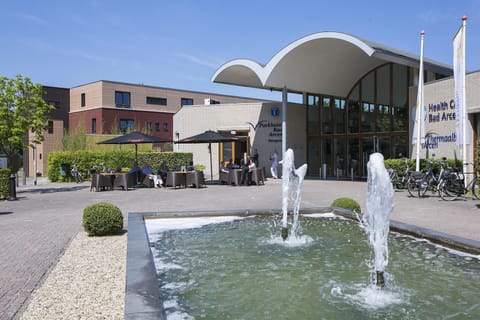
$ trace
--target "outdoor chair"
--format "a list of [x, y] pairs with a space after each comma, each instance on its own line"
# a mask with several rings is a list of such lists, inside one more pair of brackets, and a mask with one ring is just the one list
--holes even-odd
[[123, 190], [128, 191], [128, 188], [132, 188], [135, 186], [136, 182], [136, 173], [125, 173], [117, 176], [116, 177], [114, 181], [113, 188], [120, 188], [120, 186]]
[[143, 180], [141, 180], [140, 184], [145, 187], [148, 188], [154, 188], [154, 182], [153, 178], [148, 177], [150, 176], [144, 175]]
[[204, 174], [203, 171], [199, 171], [195, 170], [187, 173], [186, 180], [186, 185], [191, 185], [197, 188], [200, 188], [201, 186], [205, 186]]
[[234, 170], [230, 170], [229, 175], [229, 182], [230, 186], [232, 184], [236, 186], [240, 185], [240, 181], [241, 177], [242, 169], [232, 169]]
[[92, 179], [90, 191], [94, 189], [98, 192], [98, 191], [103, 190], [108, 190], [108, 189], [112, 190], [113, 188], [111, 177], [100, 174], [92, 174]]
[[261, 184], [264, 184], [264, 180], [263, 169], [261, 168], [255, 168], [252, 172], [252, 176], [251, 181], [255, 183], [257, 186]]
[[226, 183], [224, 184], [230, 185], [230, 172], [228, 171], [229, 172], [220, 171], [219, 176], [219, 180], [220, 184]]

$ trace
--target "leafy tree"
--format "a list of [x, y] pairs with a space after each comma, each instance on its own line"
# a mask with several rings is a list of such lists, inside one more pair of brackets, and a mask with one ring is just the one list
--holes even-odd
[[[20, 164], [18, 160], [23, 151], [33, 146], [34, 143], [41, 143], [43, 140], [43, 131], [47, 129], [48, 125], [49, 114], [55, 107], [46, 103], [43, 99], [42, 94], [42, 86], [39, 84], [35, 84], [27, 77], [23, 78], [21, 75], [17, 75], [13, 80], [6, 77], [0, 77], [0, 152], [5, 154], [8, 158], [9, 168], [14, 172], [18, 171]], [[31, 141], [27, 140], [29, 130], [36, 133]]]

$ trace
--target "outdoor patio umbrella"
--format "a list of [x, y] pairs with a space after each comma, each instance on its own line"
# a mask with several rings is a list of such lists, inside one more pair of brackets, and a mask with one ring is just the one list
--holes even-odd
[[138, 144], [152, 143], [156, 143], [171, 142], [171, 140], [142, 133], [140, 132], [133, 132], [120, 136], [107, 140], [97, 143], [100, 144], [135, 144], [135, 161], [137, 164], [138, 158]]
[[176, 141], [174, 143], [190, 143], [194, 144], [201, 143], [208, 143], [208, 148], [210, 156], [210, 164], [211, 180], [213, 180], [212, 152], [211, 151], [211, 143], [229, 142], [238, 141], [241, 139], [235, 136], [224, 134], [219, 133], [211, 130], [209, 130], [202, 133], [189, 137]]

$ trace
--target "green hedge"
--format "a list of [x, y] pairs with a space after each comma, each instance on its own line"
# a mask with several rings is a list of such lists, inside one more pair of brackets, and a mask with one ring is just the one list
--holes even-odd
[[[415, 171], [416, 163], [416, 159], [388, 159], [384, 161], [384, 163], [386, 168], [394, 168], [400, 178], [403, 177], [407, 164], [411, 171]], [[453, 168], [457, 168], [461, 169], [461, 161], [453, 159], [447, 159], [448, 165]], [[440, 171], [440, 166], [438, 163], [439, 159], [429, 159], [429, 161], [433, 161], [434, 163], [432, 167], [435, 174], [438, 174]], [[420, 159], [420, 171], [424, 170], [428, 167], [429, 163], [426, 159]]]
[[0, 199], [8, 199], [10, 196], [10, 187], [9, 189], [10, 183], [9, 181], [10, 177], [10, 173], [11, 173], [10, 169], [0, 169]]
[[[87, 177], [91, 168], [95, 166], [99, 168], [110, 168], [114, 170], [117, 168], [131, 168], [135, 160], [135, 152], [130, 150], [116, 151], [95, 151], [84, 150], [80, 151], [72, 151], [50, 152], [48, 158], [48, 177], [50, 181], [54, 182], [73, 181], [70, 170], [72, 165], [75, 165], [81, 174], [85, 177]], [[155, 171], [159, 168], [162, 162], [166, 161], [168, 167], [172, 169], [174, 165], [188, 165], [193, 159], [193, 153], [167, 152], [150, 152], [138, 152], [138, 164], [142, 167], [144, 163], [148, 163], [151, 168]], [[67, 168], [65, 177], [61, 175], [61, 165], [66, 164]]]
[[336, 199], [332, 202], [331, 207], [343, 208], [344, 209], [359, 213], [361, 212], [361, 208], [359, 204], [356, 200], [346, 197], [342, 197]]

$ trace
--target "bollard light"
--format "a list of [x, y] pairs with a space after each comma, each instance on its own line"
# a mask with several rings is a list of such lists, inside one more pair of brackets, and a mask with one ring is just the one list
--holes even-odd
[[16, 193], [16, 178], [15, 174], [12, 173], [10, 176], [10, 187], [9, 192], [10, 196], [9, 199], [10, 201], [17, 200]]

